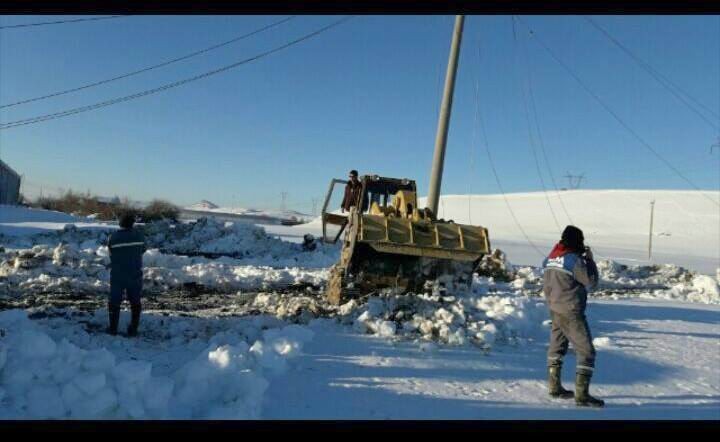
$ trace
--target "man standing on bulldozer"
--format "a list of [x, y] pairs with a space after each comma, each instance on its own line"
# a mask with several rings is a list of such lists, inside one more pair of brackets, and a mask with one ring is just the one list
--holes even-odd
[[341, 208], [342, 212], [349, 211], [352, 206], [355, 206], [355, 202], [358, 200], [360, 193], [362, 189], [362, 185], [358, 178], [358, 174], [357, 170], [351, 170], [349, 173], [349, 180], [345, 187], [344, 196], [341, 204]]
[[[543, 262], [544, 276], [544, 293], [550, 310], [551, 322], [551, 330], [550, 343], [547, 356], [548, 360], [548, 373], [549, 393], [551, 397], [569, 399], [574, 397], [577, 406], [604, 407], [604, 401], [589, 395], [589, 385], [594, 369], [596, 353], [585, 314], [588, 291], [598, 284], [598, 271], [589, 248], [585, 246], [583, 233], [579, 228], [569, 225], [564, 230], [560, 242], [556, 244], [548, 256]], [[561, 371], [563, 359], [567, 352], [569, 343], [572, 343], [576, 354], [576, 373], [575, 392], [564, 389], [561, 383]]]

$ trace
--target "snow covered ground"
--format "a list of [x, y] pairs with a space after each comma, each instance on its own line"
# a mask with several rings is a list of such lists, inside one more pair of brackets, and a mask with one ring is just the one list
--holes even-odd
[[[139, 339], [104, 335], [107, 311], [103, 308], [108, 287], [106, 236], [115, 227], [52, 212], [0, 206], [0, 418], [322, 418], [375, 419], [420, 418], [491, 419], [720, 419], [720, 211], [696, 192], [646, 191], [563, 191], [562, 200], [575, 223], [583, 229], [600, 262], [601, 284], [590, 300], [588, 315], [599, 355], [592, 391], [607, 400], [605, 410], [579, 410], [570, 402], [548, 399], [545, 389], [545, 351], [549, 324], [541, 288], [540, 257], [517, 231], [500, 196], [472, 196], [469, 217], [467, 196], [443, 196], [439, 216], [488, 226], [492, 244], [508, 253], [510, 282], [475, 275], [471, 289], [436, 284], [428, 294], [398, 295], [389, 290], [335, 308], [321, 297], [329, 266], [337, 260], [339, 247], [322, 245], [313, 251], [304, 251], [299, 243], [304, 233], [319, 235], [320, 222], [291, 227], [229, 223], [211, 219], [175, 226], [164, 223], [148, 224], [144, 279], [147, 295]], [[559, 236], [543, 193], [509, 195], [510, 204], [533, 241], [545, 252]], [[645, 259], [650, 198], [656, 200], [653, 265]], [[569, 355], [563, 380], [571, 386], [573, 357]], [[565, 214], [549, 194], [562, 226]], [[121, 318], [121, 330], [129, 320], [126, 310]]]
[[306, 328], [263, 317], [237, 318], [221, 320], [146, 314], [143, 319], [143, 338], [130, 340], [97, 333], [105, 322], [106, 310], [87, 315], [77, 312], [65, 312], [60, 316], [36, 315], [40, 318], [32, 321], [23, 310], [0, 311], [0, 417], [13, 419], [78, 418], [133, 419], [151, 418], [251, 419], [261, 417], [264, 393], [272, 379], [287, 371], [288, 359], [297, 356], [304, 343], [312, 339], [313, 333]]
[[[269, 387], [263, 417], [270, 418], [313, 419], [621, 419], [720, 419], [720, 308], [683, 303], [633, 300], [631, 301], [591, 301], [588, 314], [598, 350], [597, 371], [590, 390], [607, 401], [603, 410], [577, 409], [571, 401], [548, 398], [546, 391], [545, 370], [546, 332], [538, 333], [532, 340], [519, 344], [498, 346], [488, 353], [465, 347], [424, 345], [406, 341], [395, 341], [367, 335], [359, 335], [329, 322], [319, 322], [312, 327], [315, 336], [295, 361], [294, 369]], [[574, 357], [568, 356], [563, 376], [566, 387], [573, 385]]]

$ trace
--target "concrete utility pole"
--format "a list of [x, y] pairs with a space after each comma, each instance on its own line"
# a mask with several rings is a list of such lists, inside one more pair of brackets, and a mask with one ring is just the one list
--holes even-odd
[[652, 244], [653, 228], [654, 210], [655, 200], [654, 200], [650, 202], [651, 209], [650, 216], [649, 241], [648, 250], [648, 258], [650, 261], [652, 254]]
[[442, 178], [446, 145], [449, 126], [458, 61], [464, 21], [464, 15], [456, 15], [455, 24], [450, 51], [443, 96], [436, 135], [435, 148], [431, 172], [427, 206], [436, 216], [437, 214]]

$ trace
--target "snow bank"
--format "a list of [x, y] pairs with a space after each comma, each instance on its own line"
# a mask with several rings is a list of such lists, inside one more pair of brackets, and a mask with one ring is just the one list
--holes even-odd
[[[496, 253], [493, 260], [484, 263], [483, 271], [496, 276], [475, 276], [470, 290], [443, 278], [435, 282], [432, 293], [397, 295], [388, 289], [360, 304], [355, 299], [339, 307], [338, 314], [358, 332], [394, 339], [413, 338], [453, 345], [475, 344], [487, 349], [498, 343], [516, 343], [546, 334], [549, 325], [547, 307], [542, 298], [543, 273], [541, 268], [512, 266], [501, 253]], [[639, 266], [625, 266], [609, 260], [602, 260], [598, 264], [601, 279], [598, 288], [590, 293], [590, 297], [635, 297], [655, 299], [667, 299], [720, 305], [720, 286], [717, 279], [673, 265]], [[598, 346], [611, 345], [608, 339], [598, 339]]]
[[325, 282], [329, 274], [327, 269], [310, 269], [297, 267], [287, 268], [274, 268], [267, 266], [246, 265], [244, 260], [222, 258], [214, 260], [200, 257], [188, 257], [163, 254], [154, 249], [146, 252], [144, 256], [144, 276], [148, 289], [159, 291], [175, 288], [182, 287], [188, 284], [195, 284], [207, 289], [228, 292], [240, 290], [249, 290], [274, 289], [285, 288], [292, 285], [309, 285], [318, 286]]
[[606, 295], [609, 291], [617, 297], [618, 293], [623, 296], [634, 296], [651, 299], [663, 299], [710, 304], [720, 304], [720, 279], [694, 272], [679, 266], [666, 264], [649, 266], [626, 266], [610, 260], [602, 260], [597, 263], [600, 274], [600, 281], [597, 292], [591, 293], [591, 296]]
[[[649, 299], [662, 299], [711, 304], [720, 304], [720, 268], [718, 268], [719, 276], [715, 278], [675, 265], [669, 264], [628, 266], [611, 260], [604, 259], [597, 262], [600, 278], [597, 288], [589, 293], [590, 297], [603, 297], [610, 296], [614, 298], [629, 297], [637, 297]], [[543, 282], [542, 269], [535, 267], [526, 267], [509, 265], [508, 275], [510, 279], [509, 285], [513, 288], [520, 290], [529, 295], [542, 295], [542, 286]]]
[[339, 248], [318, 243], [314, 251], [304, 251], [300, 244], [287, 242], [267, 234], [262, 227], [247, 223], [222, 222], [214, 218], [201, 218], [197, 222], [172, 226], [166, 222], [151, 223], [145, 227], [146, 240], [150, 248], [157, 248], [167, 254], [225, 256], [243, 260], [247, 265], [283, 267], [300, 266], [310, 268], [318, 268], [329, 267], [337, 261], [339, 254]]
[[[312, 331], [296, 325], [266, 330], [261, 333], [256, 329], [251, 332], [228, 329], [213, 335], [196, 355], [176, 370], [160, 374], [153, 361], [127, 358], [127, 350], [121, 341], [127, 341], [126, 345], [140, 347], [143, 341], [104, 336], [96, 337], [75, 329], [70, 332], [66, 325], [60, 330], [53, 330], [28, 319], [27, 313], [21, 310], [8, 310], [0, 314], [0, 418], [64, 419], [69, 418], [92, 419], [166, 419], [247, 419], [259, 418], [263, 396], [273, 377], [281, 375], [287, 370], [287, 360], [299, 354], [304, 344], [313, 338]], [[168, 328], [175, 335], [169, 345], [176, 344], [174, 354], [183, 354], [204, 344], [197, 339], [183, 340], [182, 333], [187, 331], [187, 320], [176, 318]], [[153, 330], [151, 320], [145, 327]], [[157, 349], [149, 354], [157, 358]]]
[[[156, 249], [149, 249], [144, 256], [144, 277], [146, 291], [157, 292], [190, 286], [211, 291], [228, 291], [282, 288], [293, 285], [319, 285], [327, 279], [327, 267], [337, 259], [338, 249], [320, 244], [314, 251], [303, 250], [301, 245], [283, 241], [267, 235], [262, 228], [247, 224], [221, 223], [211, 219], [188, 225], [179, 225], [174, 228], [169, 223], [157, 223], [146, 226], [148, 244], [181, 253], [196, 254], [201, 253], [232, 254], [234, 258], [223, 256], [217, 259], [211, 259], [200, 256], [185, 256], [163, 253]], [[109, 255], [105, 245], [109, 232], [78, 229], [71, 225], [61, 231], [44, 233], [17, 239], [10, 243], [7, 250], [0, 250], [0, 294], [15, 296], [30, 293], [106, 293], [109, 289]]]
[[443, 281], [437, 281], [431, 293], [398, 295], [386, 290], [378, 296], [371, 296], [363, 306], [352, 300], [338, 309], [344, 323], [351, 323], [356, 331], [388, 338], [417, 339], [453, 345], [474, 344], [489, 350], [495, 343], [519, 343], [540, 333], [544, 333], [543, 320], [547, 318], [547, 309], [544, 302], [524, 294], [507, 283], [496, 283], [490, 278], [475, 276], [471, 290], [464, 290], [454, 287], [449, 290], [441, 288]]
[[99, 229], [103, 230], [112, 228], [112, 226], [95, 222], [94, 218], [86, 217], [79, 217], [60, 212], [40, 209], [29, 208], [20, 206], [0, 205], [0, 244], [5, 244], [21, 238], [25, 236], [46, 233], [51, 233], [62, 229], [67, 225], [74, 225], [79, 228], [93, 230]]

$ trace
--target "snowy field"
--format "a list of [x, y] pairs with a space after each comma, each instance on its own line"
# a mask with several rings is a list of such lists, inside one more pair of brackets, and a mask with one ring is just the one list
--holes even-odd
[[[207, 219], [179, 225], [156, 223], [145, 226], [148, 249], [144, 258], [145, 309], [139, 338], [111, 337], [103, 333], [107, 321], [108, 257], [105, 241], [113, 226], [54, 212], [0, 206], [0, 418], [106, 418], [431, 419], [720, 419], [720, 210], [697, 192], [663, 191], [562, 191], [562, 203], [596, 252], [602, 282], [589, 301], [588, 316], [598, 350], [597, 371], [590, 391], [607, 401], [603, 410], [577, 409], [571, 401], [551, 400], [546, 393], [545, 351], [550, 322], [541, 289], [540, 255], [527, 243], [511, 219], [501, 196], [443, 196], [440, 217], [488, 226], [492, 245], [506, 252], [509, 282], [475, 275], [471, 288], [455, 287], [450, 280], [438, 281], [428, 293], [401, 295], [388, 290], [335, 308], [321, 297], [330, 266], [338, 259], [339, 247], [325, 244], [306, 252], [299, 243], [305, 232], [319, 236], [319, 221], [297, 226], [258, 226]], [[533, 243], [545, 253], [559, 235], [543, 193], [508, 195], [509, 202]], [[652, 261], [646, 259], [650, 200], [656, 200]], [[561, 226], [568, 222], [555, 193], [548, 194]], [[563, 381], [572, 386], [574, 356], [570, 353]], [[127, 326], [130, 312], [122, 311], [120, 330]]]
[[[720, 202], [720, 191], [620, 190], [570, 190], [558, 192], [548, 192], [547, 197], [543, 192], [507, 194], [508, 203], [529, 239], [542, 253], [546, 253], [559, 238], [562, 230], [567, 224], [578, 225], [585, 234], [586, 244], [592, 247], [597, 258], [608, 258], [628, 265], [675, 264], [714, 276], [720, 264], [720, 207], [711, 201]], [[538, 266], [544, 256], [530, 245], [514, 221], [502, 195], [445, 195], [440, 198], [439, 217], [461, 223], [478, 224], [488, 228], [493, 248], [499, 248], [507, 253], [514, 264]], [[312, 233], [320, 238], [322, 229], [318, 219], [308, 224], [290, 227], [282, 226], [266, 226], [267, 231], [298, 242], [304, 233]], [[648, 259], [648, 248], [651, 201], [655, 201], [652, 249], [652, 259]], [[425, 205], [425, 199], [420, 197], [419, 206]]]

